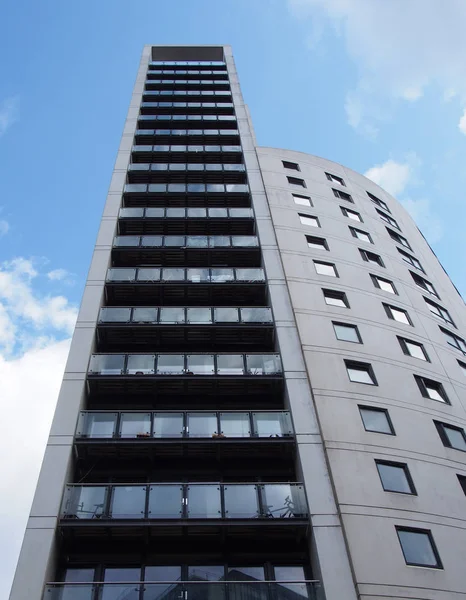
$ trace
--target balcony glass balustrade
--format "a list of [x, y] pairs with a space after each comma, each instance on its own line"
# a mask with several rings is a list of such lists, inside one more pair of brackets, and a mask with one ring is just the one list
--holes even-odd
[[92, 354], [90, 360], [88, 374], [92, 376], [117, 376], [121, 375], [130, 376], [229, 376], [277, 376], [283, 373], [279, 354], [168, 354]]
[[[151, 137], [156, 136], [173, 136], [177, 138], [187, 136], [215, 136], [235, 136], [239, 135], [238, 130], [230, 129], [225, 130], [209, 129], [204, 130], [202, 129], [157, 129], [153, 130], [149, 129], [138, 129], [135, 133], [136, 136], [147, 136]], [[134, 144], [132, 148], [132, 152], [150, 152], [154, 146]], [[235, 145], [222, 145], [220, 150], [230, 152], [241, 152], [241, 146]], [[234, 148], [231, 150], [225, 150], [225, 148]], [[203, 152], [204, 146], [200, 145]]]
[[160, 102], [141, 102], [141, 108], [211, 108], [230, 109], [234, 109], [234, 104], [230, 102], [175, 102], [164, 101]]
[[158, 114], [156, 115], [139, 115], [138, 120], [139, 122], [148, 121], [208, 121], [231, 122], [236, 122], [236, 115], [214, 115], [200, 114], [174, 115]]
[[220, 236], [204, 236], [200, 235], [194, 236], [186, 236], [182, 235], [176, 236], [169, 235], [165, 236], [157, 235], [145, 235], [141, 236], [125, 235], [123, 236], [116, 236], [114, 239], [114, 247], [142, 247], [147, 248], [151, 247], [156, 248], [166, 247], [175, 248], [209, 248], [230, 247], [234, 248], [259, 247], [259, 241], [257, 236], [226, 235]]
[[273, 320], [271, 308], [265, 307], [186, 307], [103, 307], [100, 311], [98, 323], [105, 324], [120, 323], [173, 325], [171, 324], [195, 324], [200, 325], [249, 323], [258, 324], [272, 324]]
[[254, 215], [252, 208], [120, 208], [120, 219], [201, 219], [224, 219], [228, 218], [235, 219], [252, 219]]
[[[133, 153], [148, 152], [192, 152], [197, 154], [203, 152], [218, 152], [241, 153], [243, 149], [238, 145], [200, 145], [160, 144], [158, 145], [133, 145], [132, 150]], [[213, 135], [231, 135], [236, 134], [234, 130], [170, 130], [140, 130], [135, 134], [140, 135], [178, 135], [182, 136], [187, 135], [206, 135], [208, 131]]]
[[216, 171], [220, 172], [224, 171], [241, 173], [245, 171], [245, 166], [242, 164], [233, 164], [227, 163], [223, 164], [205, 163], [151, 163], [133, 163], [129, 165], [128, 171], [129, 173], [138, 172], [157, 172], [161, 171], [165, 172], [182, 171], [188, 171], [205, 172]]
[[224, 283], [228, 282], [247, 283], [252, 283], [265, 282], [265, 274], [263, 268], [205, 268], [201, 269], [187, 268], [145, 268], [110, 268], [107, 272], [107, 282], [142, 282], [146, 283], [173, 282], [202, 283]]
[[231, 97], [231, 90], [199, 90], [181, 90], [177, 89], [167, 90], [149, 90], [145, 89], [143, 93], [143, 96], [208, 96], [216, 96]]
[[197, 520], [214, 519], [308, 519], [308, 510], [303, 485], [299, 483], [277, 483], [255, 484], [233, 483], [226, 484], [210, 483], [166, 484], [155, 483], [143, 485], [124, 484], [114, 485], [68, 485], [65, 489], [61, 512], [61, 519], [100, 520], [118, 520], [193, 519]]
[[[130, 581], [114, 583], [106, 582], [74, 583], [46, 583], [43, 600], [227, 600], [294, 600], [324, 600], [321, 584], [315, 580], [269, 581], [256, 579], [246, 574], [244, 582], [241, 576], [231, 582], [221, 579], [217, 581], [208, 581], [194, 575], [192, 581], [180, 581], [179, 579], [171, 581], [149, 581], [146, 574], [146, 582]], [[231, 577], [235, 577], [236, 573], [232, 572]], [[150, 567], [146, 567], [146, 572]]]
[[215, 412], [209, 411], [171, 412], [159, 411], [155, 412], [139, 411], [130, 412], [96, 411], [82, 411], [80, 415], [76, 432], [77, 439], [199, 439], [269, 438], [289, 438], [293, 436], [290, 413], [283, 411], [235, 411]]
[[249, 193], [249, 186], [245, 184], [201, 183], [157, 183], [145, 184], [125, 184], [124, 193], [128, 194], [155, 193], [159, 193], [163, 194], [168, 193], [180, 194], [191, 193], [216, 193], [227, 193], [234, 194], [239, 193], [244, 194]]

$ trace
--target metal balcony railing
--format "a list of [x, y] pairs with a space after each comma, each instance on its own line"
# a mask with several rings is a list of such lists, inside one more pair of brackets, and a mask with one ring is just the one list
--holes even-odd
[[176, 114], [171, 115], [169, 114], [145, 115], [140, 114], [138, 117], [138, 122], [149, 121], [190, 121], [203, 122], [205, 121], [212, 122], [216, 121], [220, 123], [227, 122], [236, 122], [236, 115], [221, 115], [199, 114], [186, 114], [188, 115]]
[[[165, 152], [178, 153], [193, 153], [192, 156], [198, 156], [201, 152], [228, 153], [241, 153], [242, 149], [240, 145], [203, 145], [199, 144], [193, 145], [185, 145], [177, 144], [173, 145], [165, 144], [159, 144], [157, 145], [133, 145], [132, 150], [133, 153]], [[148, 129], [146, 130], [137, 130], [135, 135], [140, 136], [155, 135], [160, 136], [164, 135], [179, 136], [221, 135], [237, 135], [240, 133], [236, 130], [212, 130], [194, 129], [182, 130], [168, 129], [152, 130]]]
[[249, 194], [249, 187], [247, 184], [219, 183], [187, 183], [163, 183], [145, 184], [125, 184], [124, 191], [125, 194], [138, 194], [153, 193], [164, 194], [168, 193], [179, 194], [193, 193], [200, 194], [221, 194], [225, 193], [230, 194]]
[[235, 411], [215, 412], [201, 411], [177, 412], [159, 411], [155, 412], [129, 411], [120, 412], [106, 411], [82, 411], [79, 418], [76, 434], [77, 439], [138, 439], [143, 440], [156, 439], [212, 439], [217, 440], [271, 438], [289, 438], [294, 436], [289, 411], [263, 411], [249, 412]]
[[221, 172], [245, 173], [245, 166], [242, 164], [220, 163], [180, 163], [133, 163], [129, 165], [128, 170], [129, 173], [142, 174], [149, 172], [155, 174], [159, 173], [184, 172], [188, 174], [195, 172], [196, 174], [203, 173], [209, 174], [210, 172], [223, 173]]
[[210, 90], [193, 90], [189, 89], [183, 90], [174, 89], [170, 90], [143, 90], [143, 98], [157, 96], [163, 96], [168, 97], [172, 96], [193, 97], [229, 97], [232, 95], [230, 90], [218, 90], [214, 89]]
[[78, 583], [46, 583], [43, 600], [207, 600], [323, 600], [324, 598], [320, 582], [315, 580], [299, 581], [265, 581], [255, 580], [251, 578], [244, 581], [155, 581], [136, 582], [124, 581], [116, 583], [100, 582]]
[[61, 512], [61, 519], [98, 520], [150, 520], [193, 519], [198, 520], [210, 519], [272, 520], [295, 519], [306, 520], [309, 514], [303, 486], [299, 483], [268, 483], [264, 484], [242, 483], [221, 484], [217, 483], [188, 484], [172, 483], [154, 483], [142, 485], [127, 484], [109, 485], [68, 485], [65, 489]]
[[170, 354], [95, 354], [91, 355], [88, 372], [89, 376], [152, 376], [167, 377], [192, 376], [245, 377], [282, 376], [281, 360], [279, 354]]
[[272, 308], [264, 307], [135, 307], [103, 307], [100, 311], [98, 324], [128, 324], [161, 325], [209, 325], [260, 324], [269, 325], [273, 324]]

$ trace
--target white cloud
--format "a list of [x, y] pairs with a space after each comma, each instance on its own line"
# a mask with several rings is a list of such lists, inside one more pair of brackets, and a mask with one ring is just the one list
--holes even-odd
[[442, 239], [444, 232], [444, 228], [443, 224], [433, 211], [429, 200], [424, 198], [416, 200], [409, 198], [404, 198], [400, 202], [410, 214], [423, 234], [428, 239], [429, 243], [434, 244]]
[[51, 271], [47, 273], [47, 277], [51, 280], [54, 281], [58, 281], [63, 280], [68, 277], [69, 273], [66, 269], [59, 268]]
[[359, 104], [359, 117], [354, 125], [353, 115], [348, 111], [348, 118], [351, 125], [359, 130], [365, 121], [380, 120], [377, 115], [372, 114], [374, 105], [389, 107], [396, 100], [415, 101], [422, 96], [427, 86], [436, 86], [447, 100], [458, 94], [466, 102], [466, 37], [463, 30], [466, 19], [466, 2], [462, 0], [449, 0], [445, 2], [429, 2], [426, 9], [426, 0], [395, 0], [385, 1], [363, 0], [288, 0], [292, 11], [300, 19], [309, 17], [310, 28], [315, 20], [328, 24], [334, 34], [343, 38], [349, 55], [358, 68], [360, 79], [351, 93], [353, 105], [357, 97]]
[[4, 99], [0, 104], [0, 137], [5, 134], [8, 129], [18, 120], [19, 116], [19, 98], [16, 96]]
[[401, 194], [405, 189], [408, 184], [413, 182], [414, 173], [415, 169], [420, 162], [415, 155], [411, 154], [407, 158], [406, 162], [401, 163], [390, 159], [382, 164], [376, 165], [363, 174], [394, 196]]
[[0, 220], [0, 237], [2, 237], [7, 234], [10, 228], [9, 223], [5, 220]]
[[0, 500], [0, 598], [8, 598], [38, 475], [69, 348], [69, 339], [61, 341], [52, 341], [43, 347], [31, 349], [18, 358], [9, 361], [0, 355], [0, 380], [2, 384], [2, 417], [0, 421], [0, 454], [3, 458], [2, 463], [2, 494]]
[[459, 122], [458, 127], [461, 132], [466, 135], [466, 108], [465, 108]]
[[7, 457], [14, 450], [14, 459], [2, 461], [2, 494], [0, 498], [0, 597], [5, 599], [8, 595], [37, 479], [70, 344], [69, 336], [74, 326], [77, 310], [65, 297], [39, 293], [34, 286], [42, 281], [39, 270], [43, 262], [19, 257], [0, 265], [0, 371], [2, 410], [0, 422], [0, 456]]

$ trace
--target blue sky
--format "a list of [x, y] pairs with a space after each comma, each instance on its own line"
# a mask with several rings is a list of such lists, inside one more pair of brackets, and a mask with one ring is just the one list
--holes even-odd
[[10, 423], [29, 413], [34, 433], [13, 465], [4, 466], [3, 479], [12, 496], [4, 496], [0, 508], [0, 557], [0, 598], [7, 595], [69, 345], [70, 336], [83, 287], [143, 44], [232, 44], [244, 96], [251, 111], [259, 144], [295, 149], [327, 157], [368, 175], [399, 198], [409, 209], [462, 294], [466, 296], [465, 252], [466, 172], [464, 168], [466, 144], [466, 80], [466, 3], [462, 0], [435, 3], [416, 0], [182, 0], [161, 1], [83, 0], [74, 3], [57, 0], [5, 0], [0, 10], [2, 25], [0, 95], [0, 373], [3, 389], [2, 410], [11, 416], [0, 425], [0, 438], [5, 446], [12, 441]]

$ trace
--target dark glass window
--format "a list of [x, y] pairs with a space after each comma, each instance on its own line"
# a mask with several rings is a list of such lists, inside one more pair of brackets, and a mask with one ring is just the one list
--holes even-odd
[[466, 436], [465, 432], [462, 428], [440, 422], [434, 421], [436, 427], [444, 446], [459, 450], [466, 452]]
[[336, 336], [338, 340], [351, 342], [358, 343], [363, 343], [357, 326], [345, 323], [333, 322], [334, 331]]
[[349, 202], [353, 202], [351, 195], [345, 192], [332, 188], [334, 195], [337, 198], [345, 200]]
[[384, 491], [388, 491], [407, 494], [416, 494], [413, 482], [406, 464], [380, 460], [376, 460], [376, 465]]
[[289, 177], [288, 175], [287, 179], [289, 184], [305, 188], [307, 187], [305, 181], [302, 179], [301, 179], [294, 177]]
[[305, 235], [308, 247], [315, 249], [323, 250], [327, 250], [328, 252], [329, 248], [327, 242], [324, 238], [313, 236], [311, 236]]
[[402, 349], [405, 354], [418, 359], [430, 362], [430, 360], [424, 347], [423, 344], [404, 338], [398, 337], [399, 342]]
[[377, 254], [363, 249], [359, 249], [361, 256], [365, 261], [376, 265], [381, 267], [385, 267], [385, 266], [382, 259], [380, 255]]
[[365, 430], [369, 432], [374, 432], [391, 435], [395, 435], [394, 429], [387, 409], [383, 409], [374, 407], [362, 406], [358, 406]]
[[349, 303], [345, 293], [340, 291], [335, 290], [323, 289], [323, 292], [326, 304], [345, 308], [349, 308]]
[[411, 320], [407, 311], [398, 307], [397, 307], [383, 303], [383, 305], [387, 315], [389, 318], [401, 323], [412, 326]]
[[429, 398], [443, 403], [450, 404], [450, 402], [442, 384], [442, 383], [420, 376], [414, 375], [416, 381], [423, 397]]
[[343, 178], [340, 177], [326, 172], [325, 174], [327, 178], [329, 181], [338, 183], [343, 186], [345, 186], [345, 182], [344, 182]]
[[350, 381], [358, 383], [366, 384], [371, 385], [377, 385], [376, 379], [372, 367], [369, 363], [365, 363], [356, 361], [348, 360], [344, 360], [346, 368]]
[[283, 160], [282, 163], [284, 168], [291, 169], [291, 170], [300, 171], [300, 168], [298, 164], [293, 162]]
[[401, 527], [397, 526], [396, 529], [405, 560], [407, 565], [420, 566], [442, 569], [443, 568], [430, 530], [417, 529]]

